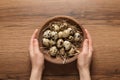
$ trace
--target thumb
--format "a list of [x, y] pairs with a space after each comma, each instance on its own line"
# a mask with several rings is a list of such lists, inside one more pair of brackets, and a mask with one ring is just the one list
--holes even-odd
[[39, 40], [35, 39], [33, 41], [33, 47], [34, 53], [40, 53], [38, 41]]
[[88, 39], [85, 39], [83, 43], [82, 53], [83, 52], [87, 52], [89, 49], [88, 43]]

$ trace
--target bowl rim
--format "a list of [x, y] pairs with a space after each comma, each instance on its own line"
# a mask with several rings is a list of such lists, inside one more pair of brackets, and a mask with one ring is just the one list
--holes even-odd
[[[40, 42], [39, 38], [40, 34], [42, 31], [45, 25], [51, 21], [56, 19], [59, 18], [65, 18], [74, 22], [78, 25], [79, 25], [83, 33], [83, 40], [84, 42], [84, 40], [86, 37], [85, 29], [81, 26], [83, 25], [79, 23], [81, 22], [78, 22], [77, 20], [70, 16], [62, 15], [56, 15], [58, 16], [54, 16], [49, 18], [45, 21], [42, 23], [41, 27], [39, 27], [37, 37], [35, 38], [37, 38], [39, 42], [39, 46], [40, 46]], [[47, 55], [44, 55], [46, 61], [47, 60], [49, 62], [56, 64], [63, 64], [63, 60], [61, 58], [62, 61], [54, 59], [54, 58], [46, 56]], [[65, 64], [71, 63], [72, 62], [76, 60], [77, 59], [77, 55], [75, 55], [75, 56], [69, 59], [67, 59]], [[41, 50], [42, 54], [45, 54], [43, 52], [42, 52]], [[83, 41], [81, 44], [82, 44], [83, 47]], [[56, 60], [56, 61], [55, 62], [55, 60]]]

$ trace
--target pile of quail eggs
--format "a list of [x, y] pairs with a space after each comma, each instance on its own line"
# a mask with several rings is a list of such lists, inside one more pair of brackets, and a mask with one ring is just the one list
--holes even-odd
[[54, 21], [50, 23], [49, 22], [48, 28], [43, 31], [42, 39], [42, 43], [44, 47], [48, 50], [48, 54], [52, 57], [59, 57], [63, 59], [71, 58], [72, 57], [79, 53], [78, 47], [79, 49], [80, 45], [79, 47], [80, 43], [84, 40], [83, 39], [82, 31], [79, 30], [76, 26], [77, 25], [73, 25], [69, 23], [66, 21]]

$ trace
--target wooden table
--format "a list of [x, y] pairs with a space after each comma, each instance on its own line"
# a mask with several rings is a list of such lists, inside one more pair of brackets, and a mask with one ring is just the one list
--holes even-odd
[[[91, 67], [91, 70], [92, 80], [120, 80], [120, 0], [0, 0], [0, 80], [25, 80], [29, 79], [30, 71], [31, 68], [29, 54], [28, 52], [29, 40], [32, 34], [35, 29], [41, 27], [41, 24], [49, 18], [58, 15], [66, 15], [71, 16], [78, 20], [86, 29], [88, 29], [92, 36], [94, 44], [94, 50], [93, 59]], [[62, 66], [64, 65], [57, 65], [46, 62], [45, 65], [45, 69], [44, 73], [43, 80], [77, 80], [79, 79], [77, 70], [76, 66], [76, 62], [69, 64]]]

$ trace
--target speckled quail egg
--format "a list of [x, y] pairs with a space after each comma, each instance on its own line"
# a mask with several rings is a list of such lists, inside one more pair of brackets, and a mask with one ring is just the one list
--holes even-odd
[[64, 36], [63, 34], [63, 36], [64, 38], [69, 37], [70, 34], [73, 34], [72, 28], [69, 28], [63, 31]]
[[65, 22], [60, 25], [60, 30], [63, 30], [67, 28], [68, 26], [69, 25]]
[[50, 48], [49, 53], [51, 56], [56, 56], [56, 55], [58, 52], [58, 50], [56, 46], [54, 46]]
[[64, 34], [63, 37], [65, 38], [69, 36], [69, 30], [64, 30], [63, 33]]
[[80, 41], [80, 38], [81, 36], [79, 32], [76, 32], [74, 35], [74, 40], [76, 41]]
[[74, 37], [73, 36], [69, 36], [68, 40], [69, 38], [69, 41], [72, 41], [70, 42], [74, 41]]
[[75, 29], [69, 28], [68, 28], [70, 36], [71, 35], [73, 35], [75, 31], [73, 30]]
[[64, 33], [62, 32], [64, 31], [60, 31], [59, 33], [58, 31], [58, 36], [59, 38], [63, 38]]
[[60, 29], [60, 27], [56, 24], [52, 24], [51, 28], [50, 29], [54, 31], [59, 31]]
[[63, 39], [58, 39], [57, 43], [57, 47], [60, 48], [63, 46], [63, 41], [64, 43]]
[[76, 48], [72, 46], [70, 50], [68, 52], [68, 56], [74, 56], [74, 55], [76, 52]]
[[49, 30], [47, 30], [43, 33], [43, 37], [46, 38], [50, 38], [51, 34], [51, 31]]
[[61, 55], [64, 55], [65, 53], [65, 49], [63, 48], [62, 47], [59, 51], [60, 56]]
[[49, 39], [43, 38], [42, 40], [43, 44], [45, 47], [49, 47]]
[[63, 45], [65, 49], [65, 50], [69, 50], [71, 47], [71, 43], [68, 41], [64, 41]]
[[55, 31], [51, 31], [51, 37], [53, 40], [57, 40], [58, 38], [58, 33]]
[[51, 46], [52, 46], [56, 44], [56, 41], [52, 40], [49, 40], [50, 47]]

